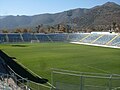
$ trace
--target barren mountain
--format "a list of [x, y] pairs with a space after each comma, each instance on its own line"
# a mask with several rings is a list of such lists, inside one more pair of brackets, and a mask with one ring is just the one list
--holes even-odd
[[[10, 29], [24, 27], [35, 27], [40, 24], [47, 25], [55, 25], [60, 23], [64, 23], [64, 24], [68, 22], [68, 18], [71, 23], [72, 24], [76, 24], [77, 27], [82, 28], [88, 28], [95, 27], [99, 26], [98, 27], [111, 25], [113, 22], [117, 22], [115, 23], [120, 24], [120, 5], [117, 4], [112, 2], [108, 2], [100, 6], [96, 6], [92, 8], [89, 9], [81, 8], [74, 9], [62, 12], [53, 14], [43, 14], [31, 16], [18, 16], [20, 15], [16, 16], [5, 16], [7, 17], [0, 16], [0, 29]], [[70, 18], [67, 16], [67, 12], [68, 12], [70, 11], [72, 12], [72, 16]]]

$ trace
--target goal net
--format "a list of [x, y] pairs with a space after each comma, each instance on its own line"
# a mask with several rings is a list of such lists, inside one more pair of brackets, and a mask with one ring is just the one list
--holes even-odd
[[39, 43], [41, 41], [37, 40], [31, 40], [31, 43]]

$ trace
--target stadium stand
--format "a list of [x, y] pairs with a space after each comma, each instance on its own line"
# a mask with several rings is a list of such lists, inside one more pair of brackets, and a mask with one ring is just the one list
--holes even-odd
[[111, 42], [109, 45], [116, 46], [120, 46], [120, 35], [116, 35], [118, 36], [112, 41]]
[[[36, 75], [33, 74], [35, 73], [31, 73], [28, 71], [29, 70], [23, 67], [15, 61], [13, 59], [15, 58], [11, 57], [10, 57], [2, 51], [0, 49], [0, 90], [30, 90], [28, 86], [27, 87], [28, 83], [29, 82], [41, 84], [44, 84], [48, 82], [48, 80], [40, 77]], [[27, 86], [26, 84], [27, 82]]]
[[[3, 77], [5, 79], [2, 80], [0, 80], [0, 90], [27, 90], [26, 86], [22, 85], [24, 86], [18, 86], [15, 81], [14, 81], [12, 76], [4, 74]], [[5, 76], [9, 76], [7, 77], [5, 78]]]
[[20, 34], [6, 34], [8, 37], [9, 42], [22, 42], [22, 40], [20, 36]]
[[113, 38], [115, 37], [115, 35], [107, 34], [104, 35], [96, 41], [93, 43], [96, 44], [104, 45], [108, 42]]
[[35, 34], [35, 35], [40, 42], [47, 42], [51, 41], [47, 36], [46, 34]]
[[6, 38], [6, 34], [0, 34], [0, 43], [7, 42]]
[[[16, 84], [15, 82], [18, 82], [18, 80], [17, 81], [15, 81], [16, 80], [15, 77], [13, 75], [11, 75], [10, 69], [7, 66], [3, 59], [0, 57], [0, 90], [23, 90], [22, 88]], [[24, 86], [24, 87], [27, 87], [23, 85], [22, 87]], [[25, 89], [24, 89], [25, 90]]]
[[[10, 57], [4, 53], [4, 52], [0, 50], [0, 56], [4, 61], [7, 65], [8, 67], [9, 65], [10, 70], [14, 71], [16, 73], [21, 76], [21, 77], [26, 78], [29, 80], [33, 81], [34, 82], [43, 84], [49, 81], [46, 79], [40, 78], [32, 74], [26, 69], [24, 68], [16, 62]], [[22, 72], [22, 73], [21, 74], [21, 72]], [[18, 78], [19, 78], [19, 77], [18, 76]]]
[[92, 34], [83, 40], [81, 41], [84, 43], [90, 43], [100, 36], [100, 34]]
[[66, 39], [72, 42], [78, 42], [82, 39], [88, 35], [89, 34], [85, 34], [75, 33], [70, 33], [72, 34], [68, 34], [68, 39]]
[[49, 34], [48, 37], [52, 40], [50, 41], [58, 42], [62, 42], [66, 41], [67, 37], [67, 35], [65, 34]]
[[32, 38], [32, 35], [28, 33], [26, 33], [22, 34], [22, 35], [24, 42], [30, 42]]
[[11, 42], [33, 42], [31, 43], [36, 42], [72, 42], [87, 43], [101, 45], [115, 46], [119, 47], [120, 45], [120, 35], [118, 34], [113, 34], [109, 33], [107, 34], [101, 33], [95, 34], [97, 33], [55, 33], [51, 34], [37, 33], [20, 33], [22, 34], [15, 33], [9, 34], [10, 33], [6, 34], [0, 34], [0, 43]]
[[0, 73], [9, 74], [9, 72], [7, 72], [5, 65], [2, 63], [0, 63]]

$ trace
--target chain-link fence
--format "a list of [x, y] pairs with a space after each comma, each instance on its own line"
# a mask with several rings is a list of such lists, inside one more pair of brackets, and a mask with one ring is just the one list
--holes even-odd
[[57, 69], [53, 69], [52, 73], [51, 74], [52, 78], [51, 76], [52, 84], [57, 88], [52, 90], [120, 90], [120, 75], [116, 74], [108, 74], [92, 73], [87, 73], [79, 72], [64, 70]]

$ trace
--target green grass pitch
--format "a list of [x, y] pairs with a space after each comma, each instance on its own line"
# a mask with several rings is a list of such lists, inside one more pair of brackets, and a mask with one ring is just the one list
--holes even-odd
[[10, 56], [12, 56], [16, 57], [17, 62], [19, 62], [34, 72], [42, 77], [46, 78], [50, 80], [51, 74], [51, 68], [56, 68], [70, 70], [82, 72], [88, 72], [101, 73], [120, 74], [120, 49], [116, 49], [99, 47], [89, 46], [72, 44], [68, 43], [38, 43], [30, 44], [32, 43], [29, 43], [25, 44], [2, 44], [0, 45], [0, 49], [1, 49], [5, 52]]

